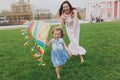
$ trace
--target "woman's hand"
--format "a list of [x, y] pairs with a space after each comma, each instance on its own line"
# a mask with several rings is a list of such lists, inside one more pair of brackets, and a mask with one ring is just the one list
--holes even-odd
[[67, 18], [63, 15], [61, 15], [60, 21], [60, 23], [61, 21], [60, 26], [62, 29], [63, 25], [65, 25], [65, 18]]
[[66, 18], [64, 14], [61, 16], [61, 20], [63, 24], [64, 23]]
[[61, 18], [65, 20], [65, 18], [66, 18], [64, 14], [60, 16], [62, 17]]

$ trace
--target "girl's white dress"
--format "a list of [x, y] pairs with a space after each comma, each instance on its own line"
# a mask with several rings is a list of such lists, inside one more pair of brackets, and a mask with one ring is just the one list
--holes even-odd
[[[72, 15], [65, 15], [66, 19], [65, 17], [65, 22], [67, 33], [70, 41], [70, 45], [69, 43], [68, 47], [72, 55], [79, 55], [77, 54], [81, 55], [85, 55], [86, 51], [83, 47], [79, 45], [79, 41], [80, 29], [80, 25], [77, 17], [77, 19], [74, 19], [70, 16]], [[73, 32], [73, 28], [74, 20], [75, 20], [77, 24], [75, 29], [74, 34], [73, 34], [72, 30]]]

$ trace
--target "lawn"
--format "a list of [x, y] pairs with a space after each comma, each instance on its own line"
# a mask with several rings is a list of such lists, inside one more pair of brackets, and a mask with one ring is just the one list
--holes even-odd
[[[65, 65], [64, 67], [61, 67], [61, 71], [60, 72], [61, 76], [61, 80], [120, 80], [120, 21], [115, 21], [111, 22], [96, 23], [90, 24], [81, 24], [80, 43], [80, 45], [84, 47], [87, 51], [86, 55], [84, 57], [85, 61], [84, 63], [80, 63], [78, 56], [72, 56]], [[0, 80], [56, 80], [55, 70], [51, 62], [50, 56], [51, 48], [52, 47], [46, 47], [44, 58], [44, 61], [48, 63], [47, 64], [46, 66], [37, 66], [38, 63], [37, 63], [36, 59], [32, 57], [33, 52], [30, 52], [30, 50], [32, 46], [24, 47], [23, 45], [25, 41], [24, 38], [25, 37], [21, 35], [20, 30], [21, 29], [12, 29], [8, 30], [0, 30]], [[68, 46], [69, 41], [66, 33], [66, 37], [65, 35], [64, 39]], [[48, 37], [51, 38], [51, 36]], [[65, 27], [64, 30], [65, 32]]]

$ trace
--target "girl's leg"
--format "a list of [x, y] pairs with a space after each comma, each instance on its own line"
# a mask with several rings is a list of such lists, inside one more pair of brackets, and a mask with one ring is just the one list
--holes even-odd
[[81, 63], [84, 62], [83, 56], [81, 55], [79, 56], [80, 58]]
[[56, 72], [57, 78], [60, 79], [60, 73], [59, 75], [60, 69], [59, 65], [58, 67], [55, 68]]

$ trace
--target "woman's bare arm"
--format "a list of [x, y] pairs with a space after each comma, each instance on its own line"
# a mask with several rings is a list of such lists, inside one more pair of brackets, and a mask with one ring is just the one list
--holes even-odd
[[74, 34], [77, 24], [77, 20], [78, 18], [77, 13], [78, 15], [77, 10], [72, 11], [74, 12], [73, 17], [73, 32]]
[[60, 18], [60, 27], [62, 28], [65, 24], [64, 25], [65, 21], [65, 17], [63, 13]]

